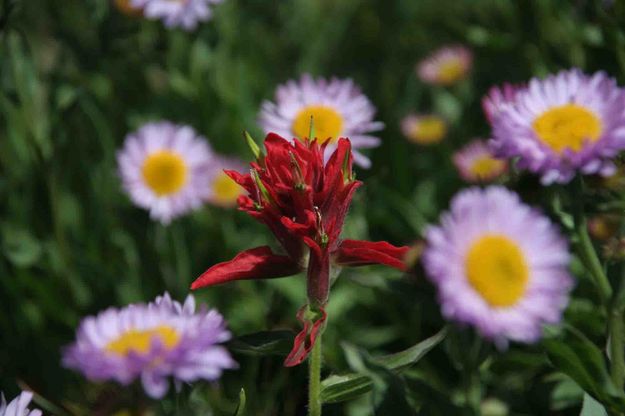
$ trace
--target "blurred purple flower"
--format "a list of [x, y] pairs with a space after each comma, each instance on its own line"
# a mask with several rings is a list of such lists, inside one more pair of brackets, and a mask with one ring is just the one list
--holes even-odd
[[213, 381], [220, 377], [223, 370], [237, 367], [227, 350], [218, 344], [231, 339], [223, 317], [215, 310], [207, 310], [203, 307], [196, 311], [194, 299], [190, 294], [183, 305], [175, 301], [167, 293], [148, 304], [133, 304], [121, 309], [111, 308], [83, 320], [77, 332], [76, 341], [63, 351], [63, 365], [81, 372], [90, 380], [97, 381], [113, 380], [126, 385], [140, 378], [147, 394], [154, 398], [162, 398], [169, 389], [168, 378], [173, 378], [176, 383], [195, 381], [201, 379]]
[[195, 29], [199, 22], [207, 21], [211, 19], [213, 15], [212, 7], [217, 4], [223, 2], [223, 0], [131, 0], [131, 6], [134, 8], [142, 9], [145, 17], [152, 19], [161, 19], [168, 28], [174, 28], [178, 27], [188, 31]]
[[488, 182], [497, 178], [506, 172], [508, 163], [504, 160], [496, 159], [485, 141], [481, 140], [473, 140], [453, 155], [453, 162], [463, 179], [468, 182]]
[[450, 211], [442, 216], [441, 225], [429, 227], [426, 232], [427, 247], [423, 256], [424, 266], [428, 276], [437, 287], [443, 315], [448, 319], [475, 326], [482, 336], [492, 339], [500, 346], [505, 346], [508, 340], [530, 343], [538, 341], [542, 334], [542, 323], [559, 323], [573, 283], [568, 270], [570, 256], [566, 240], [548, 218], [520, 201], [518, 195], [502, 187], [492, 186], [485, 189], [471, 188], [461, 192], [452, 199]]
[[447, 133], [447, 122], [441, 116], [434, 114], [409, 114], [401, 120], [400, 128], [405, 137], [411, 142], [422, 145], [430, 145], [438, 143], [444, 139]]
[[492, 146], [497, 156], [508, 158], [519, 158], [518, 165], [542, 176], [542, 184], [569, 182], [577, 170], [584, 174], [599, 174], [605, 176], [614, 173], [615, 169], [611, 159], [625, 148], [625, 92], [602, 71], [589, 76], [575, 68], [540, 80], [535, 78], [530, 81], [527, 87], [517, 91], [512, 100], [501, 108], [494, 117]]
[[433, 52], [419, 63], [416, 68], [417, 74], [422, 81], [429, 84], [445, 86], [449, 86], [455, 84], [465, 78], [471, 69], [473, 60], [472, 52], [467, 48], [461, 45], [453, 45], [443, 47]]

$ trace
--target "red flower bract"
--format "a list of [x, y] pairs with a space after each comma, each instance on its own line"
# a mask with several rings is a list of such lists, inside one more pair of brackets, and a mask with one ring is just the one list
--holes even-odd
[[342, 266], [352, 266], [382, 264], [404, 270], [403, 258], [409, 247], [397, 247], [385, 242], [371, 242], [340, 239], [343, 224], [355, 190], [363, 183], [353, 178], [351, 145], [348, 139], [339, 139], [337, 148], [325, 164], [324, 157], [325, 145], [312, 140], [290, 142], [275, 134], [269, 134], [265, 140], [266, 155], [251, 164], [250, 173], [246, 174], [230, 171], [225, 172], [245, 189], [249, 195], [239, 197], [239, 208], [268, 226], [283, 248], [286, 255], [275, 254], [266, 246], [244, 251], [231, 260], [211, 267], [192, 284], [192, 290], [233, 280], [284, 277], [307, 269], [307, 289], [310, 310], [319, 311], [320, 318], [313, 324], [306, 323], [304, 331], [296, 339], [296, 344], [286, 363], [293, 366], [302, 362], [312, 347], [316, 335], [325, 321], [324, 305], [328, 302], [331, 264]]

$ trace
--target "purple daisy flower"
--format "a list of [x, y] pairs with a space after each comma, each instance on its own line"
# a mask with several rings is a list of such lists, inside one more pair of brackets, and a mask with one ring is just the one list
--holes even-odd
[[505, 346], [508, 340], [530, 343], [539, 340], [543, 323], [559, 323], [573, 283], [568, 271], [570, 257], [566, 241], [548, 218], [520, 201], [518, 195], [502, 187], [492, 186], [485, 189], [471, 188], [461, 192], [452, 199], [450, 212], [443, 215], [440, 226], [430, 226], [426, 232], [427, 247], [423, 256], [424, 267], [430, 280], [436, 285], [443, 315], [448, 319], [475, 326], [482, 336], [492, 339], [500, 346]]
[[308, 74], [303, 74], [299, 81], [291, 80], [277, 88], [274, 102], [267, 101], [263, 102], [259, 117], [259, 123], [267, 134], [271, 132], [287, 138], [295, 137], [301, 139], [309, 137], [311, 116], [313, 120], [315, 136], [322, 141], [327, 142], [326, 155], [333, 154], [339, 138], [348, 137], [351, 141], [355, 163], [364, 168], [370, 167], [371, 161], [356, 149], [379, 147], [380, 139], [369, 134], [384, 128], [384, 123], [374, 120], [376, 109], [351, 79], [341, 79], [333, 78], [329, 81], [323, 78], [314, 79]]
[[223, 2], [223, 0], [131, 0], [130, 6], [136, 9], [140, 9], [147, 18], [156, 19], [161, 19], [168, 28], [172, 28], [179, 27], [189, 31], [195, 29], [199, 22], [207, 21], [211, 19], [213, 15], [212, 7], [217, 4]]
[[166, 293], [149, 304], [133, 304], [121, 309], [110, 308], [94, 316], [86, 317], [80, 325], [75, 342], [64, 350], [63, 363], [66, 367], [82, 372], [89, 380], [98, 381], [113, 380], [126, 385], [140, 378], [147, 394], [154, 398], [164, 397], [169, 387], [168, 378], [173, 378], [176, 383], [191, 382], [202, 379], [211, 381], [219, 378], [224, 370], [238, 367], [225, 348], [218, 344], [231, 339], [223, 317], [215, 310], [208, 310], [203, 307], [196, 311], [194, 297], [188, 296], [184, 304], [174, 301]]
[[438, 143], [445, 138], [448, 129], [446, 121], [441, 117], [435, 114], [418, 114], [410, 113], [401, 120], [400, 128], [405, 137], [411, 142], [422, 145], [430, 145]]
[[507, 161], [496, 159], [485, 141], [477, 139], [466, 145], [453, 155], [453, 162], [463, 179], [468, 182], [486, 182], [491, 181], [499, 177], [507, 171]]
[[498, 156], [507, 158], [518, 157], [519, 166], [541, 175], [543, 184], [570, 182], [577, 169], [584, 174], [599, 174], [604, 176], [612, 174], [615, 168], [611, 160], [619, 151], [625, 148], [625, 92], [602, 71], [588, 76], [575, 68], [550, 76], [543, 80], [532, 79], [527, 87], [517, 92], [513, 100], [502, 108], [494, 118], [492, 146]]
[[43, 411], [39, 410], [30, 410], [28, 406], [32, 400], [33, 394], [32, 392], [23, 392], [7, 404], [5, 398], [3, 394], [1, 395], [0, 408], [0, 416], [41, 416]]
[[445, 86], [449, 86], [455, 84], [465, 78], [471, 69], [473, 60], [472, 52], [466, 47], [459, 45], [452, 45], [443, 47], [435, 51], [420, 62], [417, 66], [417, 74], [422, 81], [429, 84]]
[[135, 204], [150, 211], [150, 217], [166, 225], [173, 219], [200, 207], [209, 194], [207, 184], [210, 178], [208, 168], [212, 158], [212, 152], [207, 142], [190, 127], [173, 124], [169, 122], [147, 123], [136, 132], [128, 135], [123, 148], [118, 154], [119, 173], [123, 182], [123, 187]]

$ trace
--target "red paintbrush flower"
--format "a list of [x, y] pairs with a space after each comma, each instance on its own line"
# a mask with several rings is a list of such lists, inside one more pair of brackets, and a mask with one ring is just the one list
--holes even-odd
[[304, 330], [296, 337], [294, 349], [284, 363], [288, 366], [297, 365], [305, 359], [325, 321], [324, 307], [328, 299], [330, 284], [330, 265], [351, 266], [382, 264], [404, 270], [403, 256], [408, 252], [408, 247], [396, 247], [386, 242], [340, 240], [343, 223], [351, 202], [354, 191], [363, 183], [353, 178], [351, 145], [348, 139], [340, 139], [337, 148], [325, 164], [324, 159], [325, 144], [320, 144], [315, 140], [302, 142], [298, 140], [290, 142], [275, 134], [269, 134], [265, 140], [266, 155], [258, 155], [257, 161], [252, 163], [250, 173], [246, 174], [230, 171], [225, 172], [245, 189], [249, 195], [239, 197], [238, 204], [241, 209], [269, 227], [287, 254], [276, 254], [266, 245], [241, 252], [232, 260], [215, 265], [202, 274], [190, 287], [194, 289], [235, 280], [271, 278], [289, 276], [307, 269], [308, 315], [303, 307], [298, 314], [298, 319], [304, 324]]

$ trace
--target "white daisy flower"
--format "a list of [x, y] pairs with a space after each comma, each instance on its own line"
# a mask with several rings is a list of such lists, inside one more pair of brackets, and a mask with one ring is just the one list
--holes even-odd
[[135, 204], [150, 211], [150, 217], [166, 225], [174, 218], [180, 216], [200, 207], [210, 191], [206, 185], [210, 179], [208, 167], [212, 157], [212, 152], [207, 142], [190, 127], [173, 124], [169, 122], [147, 123], [136, 132], [128, 135], [123, 148], [118, 154], [119, 173], [123, 182], [123, 187]]
[[369, 134], [383, 129], [384, 123], [374, 120], [376, 109], [351, 79], [341, 79], [333, 78], [329, 81], [323, 78], [314, 79], [308, 74], [304, 74], [299, 81], [291, 80], [277, 88], [274, 102], [267, 101], [263, 103], [259, 118], [259, 123], [266, 133], [272, 132], [284, 137], [302, 139], [309, 136], [312, 118], [315, 136], [322, 142], [327, 142], [326, 155], [330, 155], [335, 149], [339, 138], [346, 137], [351, 141], [355, 163], [364, 168], [370, 167], [371, 161], [356, 149], [379, 147], [380, 139]]
[[213, 15], [212, 7], [220, 3], [224, 0], [130, 0], [130, 7], [142, 10], [145, 17], [152, 19], [160, 19], [169, 28], [174, 28], [179, 27], [189, 31], [195, 29], [199, 23], [210, 20]]

